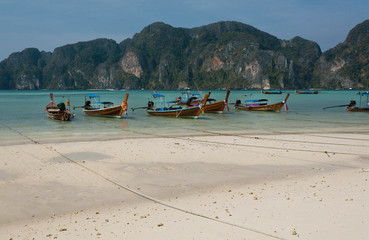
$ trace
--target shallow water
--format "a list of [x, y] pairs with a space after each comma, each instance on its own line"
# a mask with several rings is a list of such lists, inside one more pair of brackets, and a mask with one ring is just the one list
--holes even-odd
[[[86, 116], [80, 108], [71, 111], [75, 113], [75, 118], [68, 122], [53, 120], [47, 117], [44, 108], [50, 101], [49, 95], [50, 91], [36, 90], [38, 91], [0, 91], [0, 145], [27, 143], [31, 140], [42, 142], [52, 142], [90, 140], [103, 140], [142, 137], [165, 136], [184, 136], [203, 135], [216, 133], [247, 134], [265, 134], [283, 132], [305, 133], [310, 132], [369, 132], [368, 121], [369, 113], [356, 113], [346, 112], [344, 107], [323, 110], [321, 108], [336, 105], [347, 104], [353, 99], [359, 103], [360, 97], [356, 95], [357, 91], [321, 91], [316, 95], [303, 95], [297, 94], [292, 91], [285, 91], [280, 95], [266, 95], [258, 91], [231, 91], [228, 103], [233, 103], [238, 99], [245, 100], [250, 98], [268, 98], [270, 103], [283, 101], [287, 93], [291, 94], [287, 102], [289, 111], [283, 109], [280, 113], [270, 112], [252, 112], [236, 110], [230, 105], [230, 112], [226, 111], [222, 114], [215, 114], [207, 113], [202, 115], [197, 119], [191, 119], [156, 117], [147, 115], [144, 109], [131, 110], [131, 107], [140, 107], [147, 106], [148, 100], [152, 100], [151, 95], [152, 91], [52, 91], [56, 95], [66, 95], [70, 97], [72, 107], [83, 105], [85, 94], [96, 94], [100, 96], [102, 101], [110, 101], [117, 105], [121, 103], [126, 92], [130, 94], [128, 101], [129, 108], [128, 116], [121, 119]], [[166, 100], [172, 100], [181, 95], [182, 91], [157, 91], [166, 96]], [[212, 91], [211, 97], [220, 100], [224, 99], [226, 91]], [[59, 98], [55, 97], [55, 101], [57, 104]], [[362, 98], [362, 105], [366, 99]]]

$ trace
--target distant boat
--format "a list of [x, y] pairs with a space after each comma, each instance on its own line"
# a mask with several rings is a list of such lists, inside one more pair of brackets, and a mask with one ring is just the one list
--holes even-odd
[[286, 110], [288, 110], [286, 103], [289, 96], [289, 94], [288, 92], [284, 101], [272, 104], [267, 104], [268, 99], [260, 99], [250, 100], [246, 100], [244, 105], [242, 105], [240, 100], [237, 100], [235, 104], [235, 108], [237, 109], [249, 111], [281, 111], [282, 107], [285, 106], [286, 106]]
[[70, 112], [70, 109], [68, 110], [66, 107], [66, 106], [70, 108], [70, 99], [66, 96], [59, 96], [57, 97], [63, 98], [67, 98], [66, 103], [62, 102], [58, 103], [60, 104], [55, 104], [54, 101], [54, 97], [53, 93], [50, 93], [50, 98], [51, 102], [45, 107], [45, 111], [49, 117], [53, 119], [67, 121], [71, 120], [74, 116], [75, 115]]
[[127, 116], [128, 103], [127, 105], [127, 102], [129, 94], [127, 93], [125, 94], [125, 98], [123, 101], [121, 105], [113, 106], [113, 102], [102, 102], [100, 101], [100, 97], [97, 95], [92, 94], [85, 97], [85, 105], [81, 107], [83, 107], [83, 111], [88, 115], [94, 116], [111, 117], [121, 118], [124, 111]]
[[319, 92], [315, 90], [304, 90], [298, 91], [300, 90], [295, 90], [296, 93], [301, 94], [318, 94]]
[[264, 94], [281, 94], [283, 93], [279, 90], [262, 90], [260, 91]]
[[[208, 94], [207, 93], [201, 105], [190, 107], [186, 107], [171, 105], [177, 103], [174, 101], [164, 101], [165, 96], [160, 94], [153, 94], [153, 97], [161, 99], [161, 101], [154, 104], [154, 102], [150, 101], [148, 102], [147, 113], [154, 116], [176, 117], [180, 117], [197, 118], [203, 110], [203, 106], [206, 106], [206, 102], [208, 98]], [[153, 106], [155, 105], [162, 105], [160, 106]]]

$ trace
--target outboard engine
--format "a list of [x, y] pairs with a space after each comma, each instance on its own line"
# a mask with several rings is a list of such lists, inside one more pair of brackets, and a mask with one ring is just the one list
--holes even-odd
[[58, 104], [57, 105], [60, 110], [61, 111], [65, 111], [66, 109], [65, 104], [62, 102]]
[[191, 97], [187, 100], [186, 105], [189, 106], [193, 106], [193, 100], [197, 100], [197, 97]]
[[354, 107], [356, 105], [356, 101], [355, 100], [351, 100], [348, 106], [349, 107]]
[[85, 101], [84, 109], [89, 110], [91, 107], [91, 101]]
[[240, 106], [241, 104], [241, 100], [236, 100], [235, 106]]
[[148, 101], [148, 107], [146, 108], [151, 109], [152, 109], [154, 105], [154, 102], [150, 101]]

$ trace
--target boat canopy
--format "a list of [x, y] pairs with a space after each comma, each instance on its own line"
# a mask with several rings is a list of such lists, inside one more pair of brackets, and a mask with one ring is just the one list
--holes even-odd
[[114, 103], [110, 102], [96, 102], [93, 104], [101, 104], [108, 105], [108, 104], [112, 105]]
[[364, 93], [359, 92], [358, 95], [365, 96], [369, 97], [369, 92], [362, 92]]
[[176, 101], [163, 101], [161, 102], [156, 102], [159, 103], [176, 103]]
[[68, 98], [71, 96], [61, 95], [57, 95], [53, 94], [53, 97], [64, 98]]
[[92, 94], [91, 94], [87, 96], [91, 98], [96, 98], [100, 96]]
[[245, 102], [257, 102], [264, 101], [268, 101], [268, 99], [253, 99], [251, 100], [245, 100]]
[[154, 98], [161, 97], [166, 97], [164, 95], [158, 94], [152, 94]]

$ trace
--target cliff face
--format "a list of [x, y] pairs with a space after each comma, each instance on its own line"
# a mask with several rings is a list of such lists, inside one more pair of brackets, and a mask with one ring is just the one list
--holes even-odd
[[10, 55], [8, 59], [0, 63], [0, 88], [3, 89], [39, 89], [42, 85], [42, 72], [41, 70], [45, 64], [48, 58], [49, 54], [40, 51], [34, 48], [29, 48], [19, 53], [14, 53]]
[[315, 61], [320, 57], [321, 53], [319, 46], [315, 43], [299, 38], [295, 38], [289, 41], [282, 41], [273, 36], [247, 25], [236, 22], [220, 22], [192, 29], [175, 28], [162, 23], [155, 23], [147, 27], [140, 33], [135, 35], [130, 44], [125, 47], [128, 51], [139, 57], [140, 67], [136, 66], [136, 70], [143, 69], [142, 80], [146, 87], [152, 88], [173, 89], [187, 87], [215, 88], [223, 87], [242, 88], [277, 88], [310, 87], [310, 81]]
[[114, 40], [100, 39], [72, 44], [57, 48], [52, 53], [40, 52], [36, 49], [26, 49], [22, 52], [11, 54], [9, 58], [0, 63], [0, 89], [59, 89], [122, 88], [175, 89], [188, 87], [195, 88], [298, 88], [325, 87], [333, 88], [348, 87], [368, 87], [368, 23], [364, 22], [352, 30], [344, 43], [322, 54], [318, 44], [298, 37], [288, 40], [282, 40], [248, 25], [237, 22], [219, 22], [210, 25], [189, 29], [172, 27], [163, 23], [154, 23], [146, 27], [132, 38], [117, 44]]
[[345, 41], [334, 48], [327, 51], [318, 59], [314, 72], [313, 82], [318, 86], [326, 88], [334, 88], [338, 89], [343, 88], [369, 88], [369, 20], [367, 20], [353, 28], [349, 33]]
[[14, 53], [7, 59], [0, 63], [0, 85], [2, 89], [38, 89], [42, 88], [51, 89], [74, 89], [97, 88], [110, 88], [113, 84], [116, 73], [119, 69], [116, 63], [119, 60], [121, 52], [118, 44], [111, 40], [102, 39], [98, 39], [93, 41], [74, 44], [64, 46], [55, 49], [53, 53], [40, 52], [36, 49], [26, 49], [19, 53]]
[[45, 88], [68, 89], [102, 88], [111, 88], [113, 83], [116, 71], [119, 70], [118, 62], [120, 58], [121, 52], [118, 44], [114, 40], [98, 39], [97, 40], [68, 45], [62, 47], [56, 48], [50, 57], [46, 65], [43, 69], [44, 85]]

